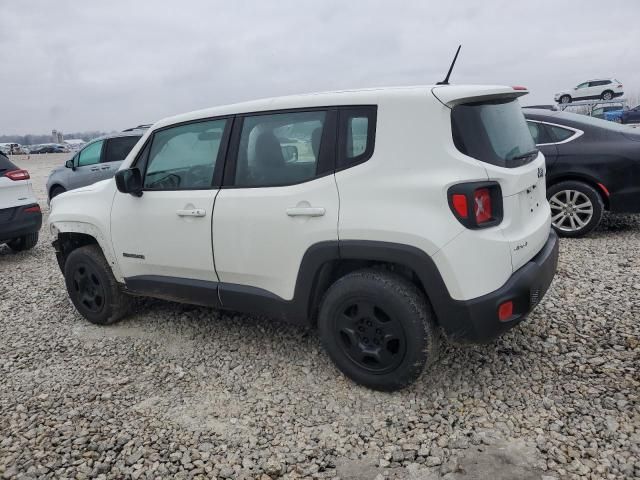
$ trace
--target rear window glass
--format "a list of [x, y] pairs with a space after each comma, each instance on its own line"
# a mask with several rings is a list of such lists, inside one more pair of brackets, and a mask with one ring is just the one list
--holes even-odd
[[519, 103], [516, 99], [501, 100], [463, 104], [455, 106], [452, 111], [452, 120], [453, 140], [459, 151], [478, 160], [495, 165], [512, 168], [528, 163], [536, 158], [537, 152], [532, 136], [526, 122]]
[[7, 171], [16, 170], [17, 168], [8, 158], [8, 157], [1, 153], [0, 154], [0, 173], [3, 173]]

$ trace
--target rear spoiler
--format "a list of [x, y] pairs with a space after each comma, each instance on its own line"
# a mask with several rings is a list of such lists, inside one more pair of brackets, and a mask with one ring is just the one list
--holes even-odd
[[457, 86], [453, 85], [434, 86], [431, 90], [432, 94], [442, 103], [446, 106], [450, 108], [462, 103], [477, 102], [500, 99], [514, 99], [520, 97], [529, 93], [525, 87], [488, 86], [482, 85], [481, 86], [463, 85]]

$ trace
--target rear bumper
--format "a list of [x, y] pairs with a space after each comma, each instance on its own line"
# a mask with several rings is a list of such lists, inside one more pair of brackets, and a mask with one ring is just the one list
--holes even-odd
[[[451, 299], [440, 306], [439, 318], [444, 314], [447, 321], [440, 321], [448, 338], [455, 341], [477, 343], [484, 343], [493, 339], [516, 325], [526, 318], [527, 314], [536, 306], [548, 290], [556, 271], [558, 258], [559, 244], [557, 235], [552, 230], [548, 239], [539, 253], [532, 259], [513, 274], [503, 287], [493, 292], [471, 300], [460, 301]], [[513, 300], [514, 308], [514, 315], [507, 322], [501, 322], [498, 318], [498, 307], [504, 302]]]
[[0, 210], [0, 242], [4, 242], [29, 234], [37, 232], [40, 230], [42, 223], [42, 216], [41, 212], [26, 212], [25, 209], [38, 206], [38, 204], [31, 204]]
[[609, 211], [612, 213], [640, 213], [640, 187], [632, 187], [616, 193], [612, 193], [609, 198]]

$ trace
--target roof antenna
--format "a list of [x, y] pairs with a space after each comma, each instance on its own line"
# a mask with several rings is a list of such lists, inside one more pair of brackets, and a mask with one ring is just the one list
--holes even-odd
[[449, 78], [451, 74], [461, 48], [461, 45], [459, 45], [450, 67], [446, 76], [444, 80], [436, 83], [438, 84], [436, 85], [449, 85]]

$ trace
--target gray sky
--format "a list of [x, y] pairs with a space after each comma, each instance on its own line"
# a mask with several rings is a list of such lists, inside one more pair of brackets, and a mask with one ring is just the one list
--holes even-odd
[[109, 0], [103, 1], [55, 0], [0, 0], [0, 134], [48, 133], [54, 128], [69, 131], [121, 129], [181, 112], [260, 97], [357, 87], [435, 83], [443, 77], [458, 44], [464, 44], [451, 83], [490, 83], [528, 86], [532, 92], [522, 103], [551, 103], [553, 93], [593, 77], [614, 76], [623, 82], [628, 93], [640, 93], [640, 0], [578, 0], [521, 2], [517, 0], [381, 1], [344, 0], [306, 1]]

